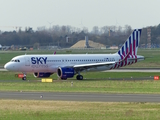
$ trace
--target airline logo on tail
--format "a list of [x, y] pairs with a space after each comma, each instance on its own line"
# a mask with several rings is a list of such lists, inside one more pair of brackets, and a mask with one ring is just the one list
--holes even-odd
[[131, 55], [137, 55], [137, 52], [139, 44], [141, 33], [142, 29], [135, 29], [128, 39], [126, 41], [118, 52], [118, 53], [121, 57], [123, 60], [124, 56], [125, 58], [128, 53]]
[[126, 41], [118, 52], [119, 56], [120, 54], [121, 60], [121, 62], [120, 60], [118, 67], [116, 64], [114, 68], [121, 67], [127, 65], [133, 64], [133, 60], [132, 62], [128, 62], [127, 60], [128, 58], [135, 59], [135, 62], [137, 62], [137, 52], [140, 40], [141, 33], [142, 29], [135, 29]]

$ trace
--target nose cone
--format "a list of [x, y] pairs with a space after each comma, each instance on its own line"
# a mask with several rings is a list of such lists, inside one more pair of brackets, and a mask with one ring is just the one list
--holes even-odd
[[9, 62], [5, 64], [4, 67], [6, 70], [11, 71], [15, 71], [16, 69], [15, 70], [15, 65], [12, 65], [14, 64]]
[[4, 66], [4, 68], [8, 70], [9, 66], [7, 62]]
[[9, 62], [5, 64], [4, 67], [6, 70], [11, 71], [17, 71], [18, 70], [17, 65], [16, 63]]

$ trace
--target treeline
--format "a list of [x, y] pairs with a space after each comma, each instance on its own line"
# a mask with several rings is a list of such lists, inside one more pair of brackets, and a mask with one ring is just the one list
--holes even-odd
[[[21, 29], [17, 30], [19, 31], [7, 32], [1, 32], [0, 37], [0, 44], [3, 46], [19, 45], [28, 47], [45, 46], [58, 46], [63, 48], [72, 46], [73, 45], [80, 40], [84, 40], [85, 36], [88, 36], [89, 40], [91, 40], [95, 42], [101, 43], [107, 46], [109, 46], [114, 45], [119, 46], [124, 43], [124, 42], [130, 34], [132, 30], [131, 26], [127, 25], [124, 27], [118, 26], [120, 27], [112, 26], [105, 26], [100, 28], [96, 26], [89, 32], [87, 28], [83, 27], [82, 29], [73, 27], [71, 26], [63, 26], [55, 25], [48, 29], [44, 27], [40, 27], [35, 31], [32, 30], [32, 28], [25, 29], [25, 31], [21, 31]], [[151, 27], [151, 36], [152, 44], [160, 44], [160, 25], [157, 26]], [[147, 28], [143, 28], [143, 30], [140, 44], [144, 44], [147, 45]]]

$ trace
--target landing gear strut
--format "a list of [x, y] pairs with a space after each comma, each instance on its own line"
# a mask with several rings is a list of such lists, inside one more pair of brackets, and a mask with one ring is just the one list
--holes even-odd
[[22, 80], [26, 80], [26, 75], [24, 74], [22, 78]]
[[77, 80], [83, 80], [83, 76], [82, 75], [78, 75], [76, 76]]

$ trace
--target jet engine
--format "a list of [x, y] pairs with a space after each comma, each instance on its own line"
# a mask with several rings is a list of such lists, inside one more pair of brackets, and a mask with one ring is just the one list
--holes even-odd
[[52, 73], [40, 73], [36, 72], [38, 73], [33, 73], [34, 77], [39, 78], [46, 78], [50, 77], [50, 75], [54, 74]]
[[57, 73], [58, 77], [60, 77], [62, 79], [72, 78], [75, 74], [74, 68], [64, 67], [60, 67], [57, 69]]

